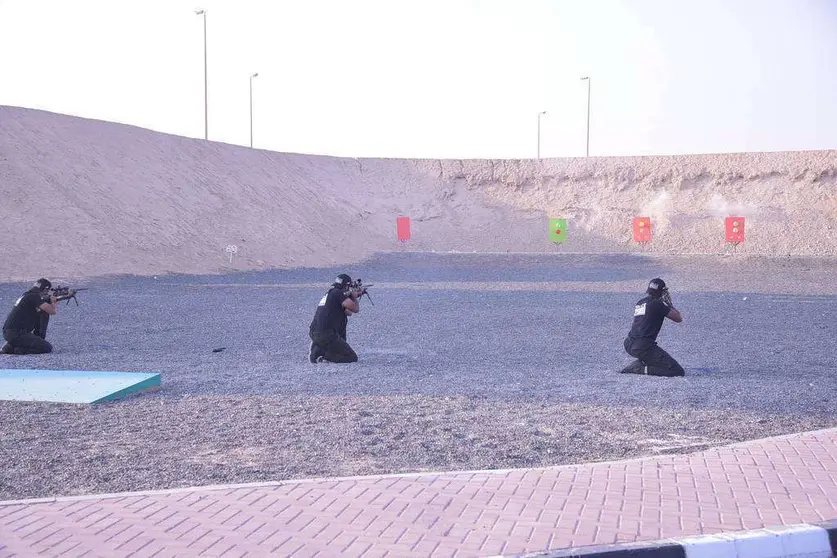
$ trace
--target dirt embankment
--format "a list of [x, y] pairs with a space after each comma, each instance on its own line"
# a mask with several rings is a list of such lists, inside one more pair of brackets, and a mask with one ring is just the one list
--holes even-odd
[[[130, 126], [11, 107], [0, 107], [0, 241], [4, 247], [0, 281], [115, 274], [214, 273], [226, 270], [326, 265], [355, 262], [376, 252], [392, 250], [578, 252], [640, 251], [632, 241], [631, 221], [634, 216], [652, 217], [654, 238], [647, 250], [668, 253], [724, 253], [723, 217], [730, 215], [746, 216], [746, 242], [736, 249], [739, 254], [836, 256], [837, 151], [650, 157], [529, 160], [418, 160], [360, 159], [279, 153], [168, 135]], [[568, 217], [568, 243], [557, 247], [548, 239], [548, 218]], [[413, 240], [404, 244], [396, 240], [396, 216], [411, 216]], [[231, 244], [237, 248], [231, 263], [226, 248]]]

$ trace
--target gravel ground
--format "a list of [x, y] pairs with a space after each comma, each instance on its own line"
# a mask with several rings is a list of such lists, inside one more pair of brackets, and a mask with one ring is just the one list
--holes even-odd
[[[121, 277], [85, 280], [80, 306], [62, 306], [48, 333], [57, 351], [44, 356], [1, 356], [0, 367], [162, 372], [162, 390], [95, 407], [0, 401], [0, 499], [166, 488], [216, 483], [399, 472], [542, 466], [689, 451], [737, 441], [837, 425], [833, 352], [836, 262], [830, 260], [639, 256], [386, 254], [347, 269], [305, 269], [211, 276]], [[684, 324], [665, 323], [659, 342], [687, 368], [686, 378], [653, 378], [616, 374], [630, 359], [620, 346], [631, 321], [633, 303], [653, 276], [665, 277], [685, 318]], [[362, 359], [352, 365], [313, 365], [307, 362], [307, 327], [318, 299], [340, 270], [375, 284], [360, 314], [349, 321], [349, 340]], [[27, 285], [0, 285], [0, 299], [6, 307]]]

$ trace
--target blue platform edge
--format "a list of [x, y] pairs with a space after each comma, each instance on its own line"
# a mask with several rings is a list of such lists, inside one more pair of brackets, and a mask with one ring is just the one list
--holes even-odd
[[92, 404], [119, 399], [140, 392], [155, 389], [161, 385], [161, 375], [157, 373], [147, 373], [104, 371], [52, 370], [14, 369], [0, 369], [0, 400], [15, 401], [71, 403], [85, 403]]

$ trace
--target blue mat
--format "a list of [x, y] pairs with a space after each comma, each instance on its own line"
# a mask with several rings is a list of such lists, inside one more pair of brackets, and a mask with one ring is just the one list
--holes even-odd
[[99, 371], [36, 370], [24, 369], [0, 369], [0, 400], [75, 403], [95, 403], [117, 399], [135, 393], [159, 387], [161, 383], [160, 374]]

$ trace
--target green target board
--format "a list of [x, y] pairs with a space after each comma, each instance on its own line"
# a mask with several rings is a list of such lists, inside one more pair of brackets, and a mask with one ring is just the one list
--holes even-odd
[[550, 220], [550, 226], [549, 237], [551, 242], [558, 243], [563, 243], [566, 241], [567, 223], [566, 218], [554, 218]]

